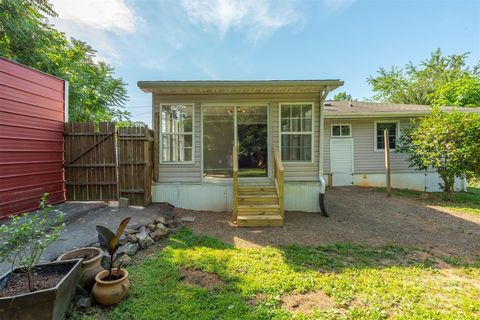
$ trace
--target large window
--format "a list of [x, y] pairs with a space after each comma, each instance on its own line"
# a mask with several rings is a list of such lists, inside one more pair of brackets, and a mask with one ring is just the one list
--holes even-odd
[[375, 144], [376, 150], [385, 150], [384, 139], [384, 130], [387, 129], [389, 136], [389, 148], [395, 150], [398, 136], [398, 122], [391, 121], [393, 122], [375, 122], [375, 139], [376, 137]]
[[282, 160], [288, 162], [312, 162], [313, 130], [313, 104], [304, 104], [296, 103], [294, 104], [280, 104], [280, 116], [281, 150]]
[[193, 105], [185, 104], [165, 104], [161, 106], [161, 138], [161, 161], [165, 163], [178, 163], [193, 162]]

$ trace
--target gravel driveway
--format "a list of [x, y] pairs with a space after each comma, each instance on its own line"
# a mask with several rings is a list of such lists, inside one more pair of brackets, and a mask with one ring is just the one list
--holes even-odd
[[326, 218], [319, 214], [300, 212], [286, 212], [286, 219], [284, 227], [272, 228], [235, 228], [228, 223], [231, 213], [204, 212], [175, 209], [179, 216], [196, 216], [195, 222], [187, 223], [187, 226], [197, 233], [213, 236], [240, 247], [272, 246], [294, 244], [315, 246], [319, 244], [345, 242], [370, 245], [396, 244], [426, 250], [436, 254], [456, 256], [469, 260], [480, 255], [480, 217], [475, 215], [454, 213], [444, 209], [427, 205], [419, 200], [393, 196], [387, 199], [384, 193], [374, 192], [367, 188], [347, 187], [349, 188], [329, 188], [327, 195], [327, 207], [330, 217]]

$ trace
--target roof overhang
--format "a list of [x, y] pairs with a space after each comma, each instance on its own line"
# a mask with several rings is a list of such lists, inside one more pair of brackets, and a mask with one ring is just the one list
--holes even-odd
[[343, 81], [336, 79], [330, 80], [265, 80], [243, 81], [139, 81], [136, 85], [145, 92], [164, 94], [220, 94], [243, 93], [317, 93], [327, 91], [331, 91], [343, 85]]

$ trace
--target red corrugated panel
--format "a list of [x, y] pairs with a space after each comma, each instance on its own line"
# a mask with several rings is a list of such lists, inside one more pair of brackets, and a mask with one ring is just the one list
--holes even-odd
[[41, 196], [46, 192], [51, 193], [49, 199], [52, 204], [65, 201], [63, 134], [64, 108], [64, 92], [65, 84], [63, 80], [57, 78], [10, 61], [0, 58], [0, 218], [37, 208]]

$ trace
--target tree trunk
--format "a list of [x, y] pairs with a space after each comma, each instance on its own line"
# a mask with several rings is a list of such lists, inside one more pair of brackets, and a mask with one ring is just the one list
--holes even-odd
[[34, 280], [33, 271], [27, 270], [26, 272], [28, 283], [29, 289], [31, 292], [35, 291], [35, 285]]
[[454, 188], [455, 176], [447, 173], [442, 170], [438, 170], [439, 174], [443, 181], [443, 190], [445, 194], [449, 201], [451, 201], [453, 197], [454, 192]]

